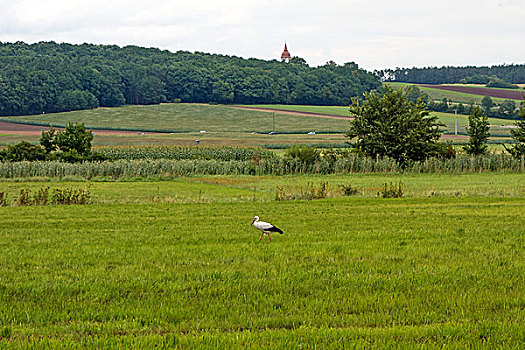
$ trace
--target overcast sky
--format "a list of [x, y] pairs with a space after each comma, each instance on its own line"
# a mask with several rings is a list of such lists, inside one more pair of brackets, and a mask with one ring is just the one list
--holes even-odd
[[30, 43], [41, 41], [127, 45], [155, 47], [172, 51], [187, 50], [268, 59], [279, 58], [286, 40], [291, 55], [303, 57], [312, 67], [332, 60], [340, 64], [353, 61], [368, 70], [400, 67], [458, 65], [483, 65], [525, 63], [525, 0], [324, 0], [319, 1], [295, 0], [195, 0], [188, 1], [143, 0], [0, 0], [0, 42], [24, 41]]

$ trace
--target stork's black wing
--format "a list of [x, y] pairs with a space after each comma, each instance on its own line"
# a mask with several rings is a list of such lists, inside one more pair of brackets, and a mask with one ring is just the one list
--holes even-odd
[[271, 227], [265, 230], [265, 231], [272, 232], [276, 232], [281, 234], [285, 233], [282, 230], [274, 226], [271, 226]]

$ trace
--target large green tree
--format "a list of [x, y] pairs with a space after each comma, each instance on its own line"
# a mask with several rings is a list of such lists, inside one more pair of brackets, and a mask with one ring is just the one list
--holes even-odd
[[463, 148], [467, 154], [472, 155], [481, 155], [486, 153], [487, 147], [487, 143], [490, 132], [488, 117], [484, 114], [480, 108], [476, 106], [473, 108], [472, 112], [469, 117], [469, 124], [467, 128], [467, 132], [469, 135], [469, 141]]
[[443, 126], [435, 116], [430, 116], [425, 104], [420, 98], [415, 102], [409, 99], [410, 89], [395, 89], [387, 86], [382, 96], [376, 92], [364, 93], [362, 102], [354, 98], [350, 107], [350, 112], [356, 118], [351, 121], [349, 130], [346, 135], [363, 154], [370, 156], [391, 157], [404, 164], [410, 161], [419, 161], [439, 154], [443, 147], [437, 142], [440, 137], [439, 127]]

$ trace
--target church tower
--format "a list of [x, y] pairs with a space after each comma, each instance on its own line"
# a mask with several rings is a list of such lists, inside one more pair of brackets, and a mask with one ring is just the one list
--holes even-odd
[[287, 48], [287, 46], [285, 42], [284, 50], [281, 56], [281, 62], [289, 63], [291, 59], [291, 56]]

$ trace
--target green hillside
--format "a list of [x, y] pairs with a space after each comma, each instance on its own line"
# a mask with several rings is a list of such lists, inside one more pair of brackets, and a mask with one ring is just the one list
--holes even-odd
[[[107, 128], [118, 128], [140, 130], [189, 131], [197, 132], [203, 130], [210, 132], [268, 132], [273, 130], [273, 113], [243, 110], [219, 105], [191, 104], [162, 104], [147, 106], [129, 106], [110, 108], [101, 108], [90, 110], [28, 116], [0, 118], [27, 122], [42, 123], [46, 126], [50, 123], [64, 125], [69, 122], [80, 122], [90, 127]], [[297, 116], [276, 114], [275, 125], [277, 131], [284, 132], [346, 130], [348, 123], [344, 120], [319, 118], [312, 116]]]

